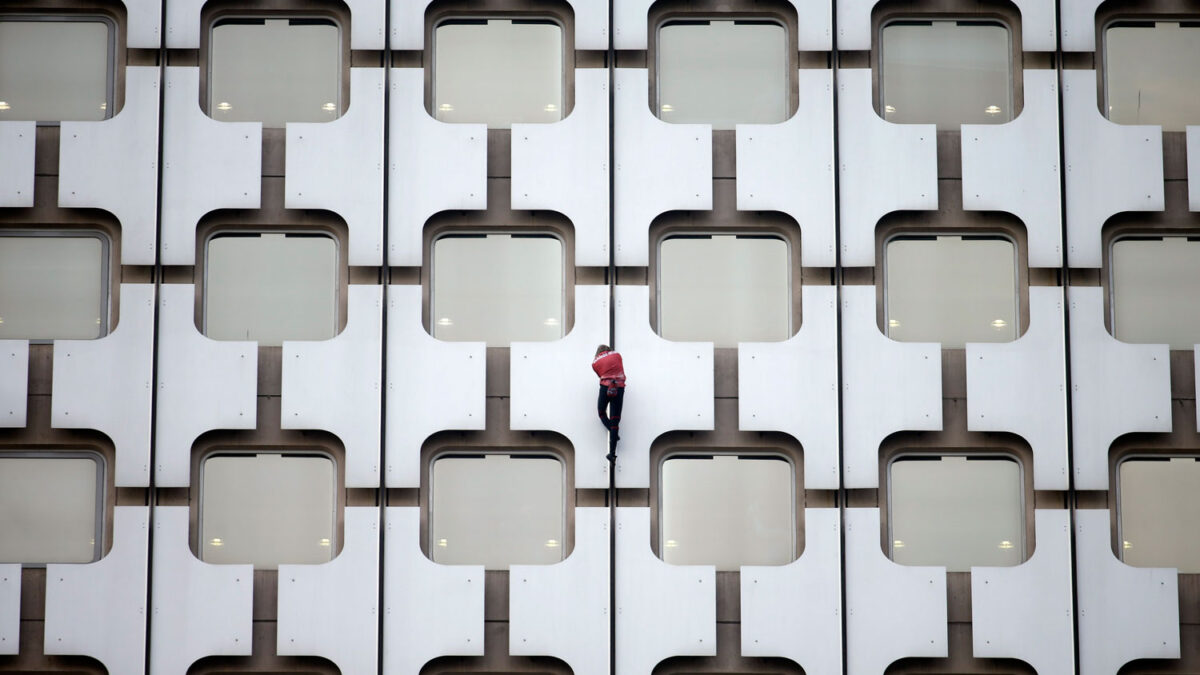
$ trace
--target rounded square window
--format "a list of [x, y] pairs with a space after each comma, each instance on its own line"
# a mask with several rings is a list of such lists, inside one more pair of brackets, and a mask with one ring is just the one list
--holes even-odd
[[1200, 539], [1195, 536], [1196, 523], [1200, 521], [1200, 457], [1134, 456], [1119, 463], [1117, 479], [1117, 508], [1120, 558], [1127, 564], [1138, 567], [1154, 567], [1177, 568], [1180, 573], [1200, 573]]
[[96, 121], [111, 117], [114, 109], [113, 82], [115, 67], [115, 25], [111, 19], [99, 16], [63, 14], [57, 15], [12, 15], [0, 15], [0, 121]]
[[98, 338], [107, 333], [109, 320], [109, 239], [98, 232], [74, 231], [0, 231], [0, 339], [25, 339], [38, 340]]
[[103, 460], [95, 453], [72, 451], [32, 451], [16, 450], [0, 453], [0, 563], [89, 563], [100, 559], [105, 505]]
[[1200, 21], [1120, 21], [1105, 27], [1103, 45], [1105, 114], [1111, 121], [1121, 124], [1160, 124], [1164, 131], [1184, 131], [1187, 125], [1200, 124]]
[[1111, 248], [1110, 282], [1113, 336], [1119, 340], [1134, 343], [1168, 344], [1171, 349], [1192, 350], [1200, 341], [1200, 296], [1195, 289], [1200, 288], [1200, 237], [1171, 236], [1122, 237], [1114, 241]]

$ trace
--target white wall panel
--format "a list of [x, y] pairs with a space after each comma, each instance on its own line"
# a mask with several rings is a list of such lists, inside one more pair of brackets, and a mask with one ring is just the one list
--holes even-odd
[[443, 655], [484, 655], [484, 571], [482, 565], [440, 565], [432, 562], [419, 548], [420, 513], [419, 507], [387, 507], [385, 511], [386, 534], [385, 538], [383, 675], [414, 675], [430, 660]]
[[1005, 343], [967, 343], [966, 348], [967, 383], [967, 425], [971, 431], [1008, 431], [1023, 437], [1032, 447], [1034, 487], [1038, 490], [1068, 490], [1067, 464], [1066, 366], [1063, 289], [1056, 287], [1041, 287], [1029, 286], [1030, 320], [1027, 332], [1016, 341]]
[[1060, 0], [1062, 42], [1061, 47], [1063, 51], [1074, 52], [1092, 52], [1096, 50], [1096, 10], [1104, 0]]
[[278, 575], [277, 653], [281, 655], [313, 655], [323, 657], [335, 663], [342, 675], [374, 675], [377, 671], [378, 647], [379, 511], [377, 507], [347, 507], [344, 511], [344, 539], [341, 551], [333, 561], [317, 565], [280, 565]]
[[514, 430], [552, 430], [567, 436], [574, 450], [575, 488], [606, 489], [609, 481], [609, 463], [605, 457], [608, 450], [608, 433], [597, 417], [595, 404], [598, 392], [598, 381], [587, 368], [595, 354], [595, 347], [609, 340], [609, 286], [575, 286], [575, 324], [569, 334], [559, 340], [548, 342], [513, 342], [510, 352], [510, 428]]
[[608, 70], [593, 69], [575, 69], [575, 104], [569, 116], [555, 124], [513, 124], [511, 134], [511, 203], [513, 209], [548, 210], [560, 212], [572, 222], [575, 238], [575, 264], [581, 266], [607, 266], [609, 261], [609, 145]]
[[36, 122], [31, 121], [11, 122], [0, 122], [0, 154], [5, 158], [0, 164], [0, 207], [33, 207], [35, 167]]
[[1069, 287], [1068, 294], [1070, 309], [1070, 350], [1072, 381], [1072, 433], [1076, 490], [1109, 490], [1109, 449], [1113, 440], [1122, 435], [1133, 432], [1170, 432], [1172, 425], [1169, 349], [1165, 344], [1134, 344], [1119, 342], [1108, 333], [1103, 322], [1104, 310], [1103, 289], [1099, 287]]
[[948, 646], [946, 572], [944, 567], [905, 566], [894, 563], [883, 554], [880, 541], [880, 512], [878, 508], [850, 508], [845, 510], [846, 590], [848, 675], [881, 675], [891, 662], [906, 657], [946, 657]]
[[609, 511], [606, 507], [582, 507], [574, 509], [575, 533], [574, 549], [566, 559], [555, 565], [512, 565], [509, 575], [509, 653], [514, 655], [555, 656], [568, 664], [575, 675], [607, 675], [610, 671], [610, 599], [608, 582], [611, 578], [610, 560]]
[[1187, 126], [1186, 131], [1187, 163], [1187, 175], [1189, 206], [1189, 211], [1200, 211], [1200, 126]]
[[[424, 50], [425, 11], [434, 0], [391, 0], [391, 29], [390, 48], [396, 50]], [[566, 0], [572, 6], [575, 24], [575, 49], [584, 50], [603, 50], [608, 48], [608, 6], [606, 2], [595, 0]]]
[[710, 125], [694, 124], [672, 124], [661, 121], [651, 113], [648, 102], [648, 70], [618, 67], [615, 71], [614, 122], [614, 198], [615, 220], [614, 234], [616, 263], [622, 266], [648, 266], [648, 229], [655, 217], [669, 210], [710, 210], [712, 206], [712, 134]]
[[738, 354], [739, 429], [750, 431], [783, 431], [798, 439], [804, 449], [804, 485], [809, 489], [838, 489], [839, 485], [837, 357], [837, 289], [832, 286], [803, 286], [803, 322], [797, 334], [784, 342], [739, 343]]
[[29, 344], [28, 340], [0, 340], [0, 428], [15, 427], [25, 427], [29, 372], [28, 360]]
[[102, 560], [89, 564], [51, 564], [46, 567], [44, 654], [89, 655], [103, 663], [109, 673], [143, 673], [145, 668], [146, 608], [146, 588], [148, 580], [149, 542], [149, 506], [115, 506], [113, 513], [113, 541], [111, 550]]
[[941, 350], [939, 343], [911, 343], [894, 341], [882, 334], [876, 325], [875, 286], [842, 286], [842, 381], [844, 425], [844, 481], [847, 488], [877, 488], [879, 483], [879, 446], [888, 435], [903, 430], [938, 430], [942, 428]]
[[834, 267], [836, 258], [835, 246], [832, 71], [800, 68], [797, 72], [800, 106], [786, 123], [764, 125], [736, 125], [737, 206], [740, 211], [781, 211], [795, 219], [802, 230], [801, 258], [803, 266]]
[[803, 554], [791, 564], [780, 566], [743, 566], [740, 573], [741, 623], [741, 655], [759, 657], [776, 656], [788, 658], [801, 665], [807, 675], [841, 675], [842, 667], [840, 518], [838, 508], [808, 508], [803, 511], [805, 519], [805, 540]]
[[165, 284], [160, 287], [158, 362], [158, 390], [156, 416], [156, 483], [158, 487], [189, 487], [192, 442], [201, 434], [212, 429], [254, 429], [256, 424], [257, 364], [257, 343], [214, 341], [196, 331], [193, 316], [195, 301], [193, 284]]
[[[624, 50], [647, 50], [648, 37], [651, 28], [648, 24], [648, 11], [655, 0], [611, 0], [613, 4], [614, 40], [615, 49]], [[799, 49], [803, 51], [827, 51], [832, 49], [832, 16], [830, 3], [817, 0], [789, 0], [796, 10], [799, 18], [799, 29], [798, 33]]]
[[19, 653], [20, 601], [21, 591], [21, 564], [5, 564], [0, 566], [0, 655], [15, 655]]
[[618, 507], [616, 511], [615, 589], [616, 593], [616, 672], [624, 674], [651, 673], [655, 665], [666, 658], [679, 655], [716, 655], [716, 574], [713, 565], [669, 565], [654, 555], [650, 548], [650, 508]]
[[[1022, 37], [1022, 47], [1024, 51], [1053, 51], [1057, 48], [1054, 5], [1044, 0], [1013, 0], [1020, 12], [1020, 26]], [[836, 0], [838, 22], [838, 50], [868, 50], [872, 49], [871, 17], [874, 7], [880, 0]]]
[[1111, 215], [1126, 211], [1161, 211], [1164, 207], [1164, 195], [1161, 127], [1146, 125], [1118, 125], [1102, 117], [1096, 104], [1096, 72], [1091, 70], [1063, 70], [1063, 113], [1066, 178], [1065, 185], [1069, 266], [1100, 268], [1102, 263], [1101, 228]]
[[126, 46], [130, 48], [149, 49], [158, 49], [161, 45], [160, 30], [162, 5], [158, 0], [122, 0], [127, 12], [127, 20], [126, 29], [127, 33]]
[[[202, 6], [209, 0], [170, 0], [166, 3], [167, 47], [171, 49], [199, 49], [201, 42], [201, 31], [206, 28], [201, 26], [200, 22]], [[380, 50], [384, 48], [385, 0], [343, 0], [351, 12], [351, 49]]]
[[150, 623], [150, 675], [184, 675], [193, 662], [208, 655], [250, 655], [252, 647], [253, 565], [213, 565], [199, 561], [189, 549], [189, 506], [159, 506], [154, 508], [153, 571], [151, 586], [152, 608]]
[[841, 193], [842, 266], [873, 266], [875, 262], [875, 229], [878, 222], [887, 213], [900, 210], [932, 210], [937, 208], [938, 194], [935, 126], [931, 124], [894, 124], [881, 119], [872, 106], [872, 71], [868, 69], [839, 69], [837, 77], [839, 92], [838, 111]]

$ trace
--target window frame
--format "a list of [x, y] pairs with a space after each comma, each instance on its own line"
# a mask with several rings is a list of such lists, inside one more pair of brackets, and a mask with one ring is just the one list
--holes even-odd
[[[1113, 531], [1116, 537], [1114, 552], [1115, 557], [1124, 564], [1129, 565], [1125, 562], [1124, 529], [1122, 511], [1123, 498], [1121, 484], [1121, 465], [1128, 461], [1157, 461], [1168, 462], [1173, 459], [1190, 459], [1200, 463], [1200, 451], [1192, 448], [1158, 448], [1150, 447], [1143, 443], [1136, 443], [1136, 449], [1114, 452], [1116, 456], [1112, 464], [1112, 472], [1111, 483], [1113, 487], [1111, 513]], [[1196, 574], [1200, 572], [1179, 572], [1183, 574]], [[1157, 565], [1140, 567], [1162, 567]]]
[[[1104, 290], [1107, 324], [1109, 335], [1116, 341], [1117, 322], [1115, 297], [1116, 293], [1115, 245], [1122, 241], [1159, 241], [1174, 238], [1182, 238], [1192, 242], [1200, 242], [1200, 230], [1193, 229], [1181, 230], [1168, 230], [1152, 227], [1141, 230], [1131, 227], [1122, 227], [1105, 238], [1105, 254], [1103, 279], [1106, 286]], [[1149, 343], [1135, 342], [1130, 344], [1167, 344], [1170, 351], [1184, 352], [1191, 351], [1187, 349], [1173, 349], [1168, 342]]]
[[[1096, 70], [1100, 110], [1101, 115], [1106, 121], [1123, 126], [1157, 126], [1161, 129], [1163, 124], [1132, 124], [1116, 122], [1109, 117], [1110, 102], [1108, 80], [1109, 74], [1108, 51], [1108, 30], [1123, 25], [1153, 24], [1160, 23], [1178, 23], [1181, 27], [1187, 27], [1200, 31], [1200, 17], [1181, 15], [1177, 13], [1154, 14], [1150, 12], [1135, 14], [1121, 12], [1105, 17], [1098, 17], [1096, 42], [1099, 66]], [[1185, 131], [1164, 131], [1162, 133], [1185, 133]], [[1200, 125], [1200, 119], [1195, 123]]]
[[65, 227], [60, 224], [53, 224], [47, 229], [33, 229], [22, 223], [12, 228], [0, 228], [0, 237], [26, 238], [35, 237], [58, 238], [96, 238], [101, 244], [101, 259], [99, 323], [99, 334], [93, 338], [26, 338], [30, 344], [50, 344], [59, 339], [73, 339], [100, 340], [112, 333], [113, 327], [112, 287], [115, 281], [119, 286], [119, 281], [114, 279], [114, 271], [121, 269], [119, 263], [114, 265], [113, 256], [114, 246], [110, 233], [98, 227], [85, 227], [79, 228]]
[[[92, 459], [96, 465], [96, 514], [93, 530], [94, 534], [93, 557], [91, 561], [80, 563], [32, 562], [15, 563], [28, 568], [44, 568], [50, 564], [88, 564], [98, 562], [104, 558], [106, 528], [109, 522], [109, 498], [108, 483], [109, 463], [104, 453], [91, 448], [58, 446], [41, 450], [35, 446], [29, 447], [22, 446], [11, 448], [0, 448], [0, 459], [13, 458], [54, 459]], [[1, 559], [0, 564], [6, 564]]]

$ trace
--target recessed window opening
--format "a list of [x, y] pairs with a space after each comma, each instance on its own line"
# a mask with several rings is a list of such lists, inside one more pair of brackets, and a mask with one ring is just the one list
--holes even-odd
[[1171, 349], [1192, 350], [1200, 340], [1200, 295], [1194, 291], [1200, 287], [1200, 236], [1133, 236], [1116, 239], [1111, 246], [1110, 286], [1113, 335], [1120, 341], [1135, 343], [1168, 344]]
[[0, 339], [28, 339], [40, 341], [59, 339], [94, 339], [107, 334], [109, 322], [109, 271], [110, 245], [107, 237], [99, 232], [70, 230], [52, 231], [19, 231], [0, 231]]
[[21, 563], [38, 565], [50, 563], [86, 563], [99, 560], [102, 552], [103, 517], [105, 510], [105, 462], [98, 453], [83, 451], [55, 451], [15, 450], [0, 454], [0, 563]]
[[1176, 568], [1182, 573], [1200, 573], [1200, 540], [1194, 534], [1195, 526], [1200, 520], [1200, 456], [1162, 456], [1132, 455], [1118, 463], [1117, 489], [1118, 557], [1127, 564], [1138, 567], [1159, 567]]
[[0, 121], [95, 121], [110, 118], [114, 111], [114, 77], [116, 57], [115, 24], [109, 17], [73, 14], [40, 15], [0, 14]]
[[1109, 24], [1103, 31], [1103, 46], [1105, 115], [1112, 121], [1121, 124], [1160, 124], [1164, 131], [1184, 131], [1187, 125], [1200, 124], [1200, 21], [1131, 21], [1123, 20]]

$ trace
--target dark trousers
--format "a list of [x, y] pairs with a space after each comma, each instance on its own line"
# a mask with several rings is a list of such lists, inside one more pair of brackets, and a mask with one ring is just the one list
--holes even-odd
[[606, 428], [615, 431], [619, 424], [623, 403], [624, 387], [613, 387], [615, 395], [609, 396], [610, 387], [600, 384], [597, 405], [599, 418]]

